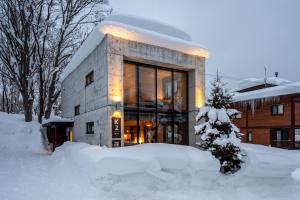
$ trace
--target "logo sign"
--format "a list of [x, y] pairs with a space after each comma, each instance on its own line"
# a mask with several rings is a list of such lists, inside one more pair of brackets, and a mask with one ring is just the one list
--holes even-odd
[[119, 118], [113, 117], [112, 120], [112, 138], [121, 138], [121, 118]]
[[121, 147], [121, 140], [112, 140], [112, 147]]

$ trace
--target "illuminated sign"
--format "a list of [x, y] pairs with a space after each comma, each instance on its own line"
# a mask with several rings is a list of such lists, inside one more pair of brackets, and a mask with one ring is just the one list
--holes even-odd
[[112, 120], [112, 138], [121, 138], [121, 118], [115, 117], [113, 117]]

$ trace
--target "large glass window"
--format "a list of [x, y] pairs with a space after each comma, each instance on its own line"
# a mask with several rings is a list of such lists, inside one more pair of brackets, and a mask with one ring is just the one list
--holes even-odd
[[173, 128], [173, 118], [171, 114], [158, 113], [158, 120], [157, 137], [157, 142], [160, 143], [174, 143], [172, 142]]
[[169, 69], [134, 63], [124, 63], [124, 110], [125, 114], [124, 125], [124, 144], [127, 145], [142, 143], [150, 143], [155, 142], [164, 143], [187, 144], [188, 139], [187, 110], [187, 72]]
[[167, 112], [172, 110], [172, 73], [171, 71], [163, 70], [157, 70], [157, 109], [161, 112]]
[[130, 108], [136, 108], [137, 106], [137, 71], [136, 66], [132, 64], [124, 63], [124, 72], [123, 77], [124, 81], [123, 85], [124, 89], [124, 103], [125, 107]]
[[138, 132], [137, 120], [137, 116], [135, 112], [125, 112], [124, 117], [124, 145], [126, 146], [139, 143], [138, 142], [138, 137], [137, 130]]
[[187, 92], [187, 83], [186, 73], [178, 72], [174, 72], [174, 82], [173, 86], [174, 96], [174, 110], [177, 112], [186, 112], [187, 106], [187, 98], [186, 100]]
[[140, 109], [145, 110], [155, 110], [156, 104], [156, 99], [155, 80], [155, 69], [151, 68], [143, 67], [139, 67], [139, 105]]

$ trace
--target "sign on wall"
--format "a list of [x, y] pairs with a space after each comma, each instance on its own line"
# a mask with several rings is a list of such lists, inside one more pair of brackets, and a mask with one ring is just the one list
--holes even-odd
[[112, 140], [112, 147], [121, 147], [121, 140]]
[[113, 117], [112, 120], [112, 138], [121, 138], [121, 118]]

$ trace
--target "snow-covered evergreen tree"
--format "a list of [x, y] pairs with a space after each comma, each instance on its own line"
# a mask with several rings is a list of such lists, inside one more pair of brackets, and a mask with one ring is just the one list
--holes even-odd
[[195, 131], [197, 135], [200, 135], [201, 142], [197, 144], [203, 149], [211, 152], [213, 156], [219, 160], [220, 164], [220, 171], [225, 174], [229, 173], [233, 173], [240, 169], [242, 161], [241, 159], [242, 157], [241, 153], [240, 144], [241, 134], [239, 129], [235, 125], [231, 123], [230, 119], [238, 113], [238, 111], [234, 109], [230, 109], [230, 105], [232, 102], [232, 95], [230, 95], [224, 87], [219, 78], [216, 78], [212, 84], [211, 96], [208, 100], [206, 106], [201, 108], [196, 118], [197, 124], [195, 127]]

